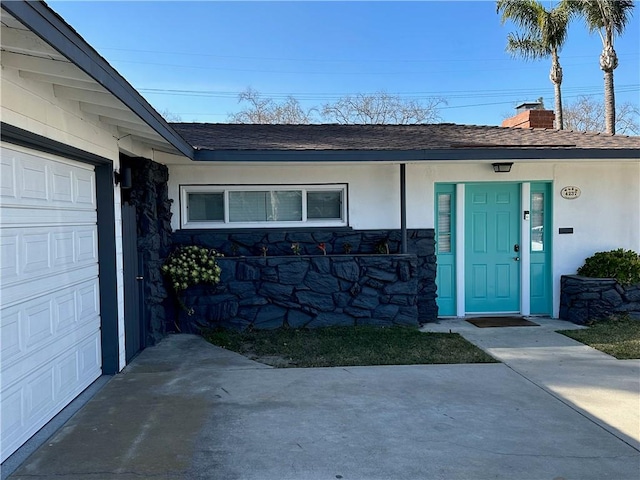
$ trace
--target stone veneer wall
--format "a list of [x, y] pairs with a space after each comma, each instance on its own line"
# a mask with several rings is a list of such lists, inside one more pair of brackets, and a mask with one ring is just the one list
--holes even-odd
[[179, 325], [183, 331], [196, 331], [201, 327], [227, 327], [239, 329], [271, 329], [286, 326], [294, 328], [312, 328], [330, 326], [373, 325], [381, 326], [404, 325], [418, 325], [417, 294], [417, 257], [413, 255], [323, 255], [319, 256], [253, 257], [220, 258], [219, 263], [223, 273], [219, 286], [198, 286], [188, 289], [184, 296], [185, 303], [195, 311], [191, 317], [180, 311]]
[[559, 317], [577, 324], [584, 324], [591, 320], [603, 319], [616, 314], [628, 314], [633, 318], [640, 320], [640, 284], [623, 287], [615, 279], [605, 278], [592, 278], [575, 275], [561, 276], [561, 293]]
[[[246, 258], [237, 265], [254, 260], [265, 261], [262, 255], [263, 247], [267, 248], [266, 261], [281, 261], [280, 257], [299, 260], [307, 256], [322, 262], [331, 257], [338, 259], [353, 258], [361, 258], [365, 260], [358, 260], [359, 268], [369, 268], [366, 258], [375, 259], [380, 262], [399, 261], [400, 237], [400, 230], [355, 230], [348, 228], [320, 228], [312, 229], [209, 230], [180, 230], [173, 233], [172, 239], [175, 245], [185, 245], [194, 244], [216, 249], [227, 257], [222, 259], [223, 277], [221, 284], [216, 290], [224, 288], [225, 274], [224, 262], [231, 261], [233, 257]], [[411, 261], [412, 279], [415, 277], [417, 322], [422, 323], [436, 320], [438, 313], [436, 301], [436, 265], [434, 229], [413, 229], [408, 231], [408, 253], [416, 257]], [[376, 288], [365, 273], [361, 271], [360, 276], [363, 283], [369, 283], [368, 288]], [[300, 245], [300, 256], [294, 255], [291, 246], [294, 242]], [[318, 273], [327, 271], [318, 270], [318, 263], [311, 262], [309, 271]], [[351, 254], [343, 256], [347, 242], [351, 247]], [[327, 253], [326, 258], [318, 247], [323, 242]], [[390, 255], [387, 260], [379, 260], [388, 257], [377, 253], [388, 251]], [[384, 304], [386, 292], [382, 291], [380, 303]], [[385, 267], [393, 269], [398, 265]], [[268, 270], [263, 272], [268, 276]], [[212, 296], [210, 290], [207, 296]]]

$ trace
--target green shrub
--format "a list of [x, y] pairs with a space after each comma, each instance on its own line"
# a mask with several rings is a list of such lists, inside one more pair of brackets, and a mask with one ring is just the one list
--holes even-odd
[[181, 307], [191, 315], [193, 314], [193, 309], [185, 306], [180, 297], [180, 293], [189, 287], [200, 283], [217, 284], [220, 280], [221, 269], [217, 264], [217, 259], [221, 254], [212, 249], [192, 245], [177, 247], [169, 256], [162, 267], [162, 273], [168, 278], [170, 287], [173, 291]]
[[640, 283], [640, 255], [632, 250], [617, 249], [605, 252], [598, 252], [585, 260], [585, 264], [579, 268], [577, 273], [583, 276], [597, 278], [615, 278], [622, 285], [628, 285]]

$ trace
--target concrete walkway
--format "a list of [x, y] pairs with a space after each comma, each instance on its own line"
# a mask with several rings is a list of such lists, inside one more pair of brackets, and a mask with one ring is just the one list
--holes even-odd
[[564, 321], [542, 318], [531, 318], [539, 327], [479, 328], [462, 319], [441, 320], [437, 323], [426, 325], [422, 331], [449, 332], [458, 333], [493, 356], [536, 385], [598, 424], [640, 451], [640, 360], [619, 360], [556, 332], [557, 330], [582, 328]]
[[[98, 394], [25, 462], [10, 479], [226, 479], [260, 480], [495, 479], [597, 479], [638, 480], [640, 453], [633, 442], [633, 430], [623, 418], [612, 426], [617, 414], [610, 420], [586, 410], [563, 394], [599, 386], [593, 395], [609, 390], [610, 382], [638, 400], [638, 362], [620, 362], [621, 368], [608, 367], [609, 356], [590, 363], [589, 376], [578, 372], [563, 379], [552, 371], [568, 363], [564, 345], [547, 344], [547, 327], [518, 327], [463, 334], [474, 341], [489, 343], [490, 353], [510, 358], [507, 364], [403, 366], [302, 369], [273, 369], [213, 346], [193, 335], [173, 335], [143, 352], [122, 374], [114, 376]], [[548, 354], [558, 359], [538, 369], [514, 366], [534, 362], [535, 336], [522, 328], [539, 329], [540, 360]], [[619, 411], [637, 425], [638, 401]], [[513, 338], [529, 342], [519, 360]], [[538, 375], [550, 369], [550, 387]], [[448, 329], [453, 323], [442, 323], [432, 327]]]

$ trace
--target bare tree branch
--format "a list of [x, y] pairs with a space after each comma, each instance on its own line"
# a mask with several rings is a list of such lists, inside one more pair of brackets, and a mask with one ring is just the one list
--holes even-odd
[[165, 109], [159, 112], [158, 113], [163, 117], [165, 121], [170, 122], [181, 122], [182, 120], [181, 116], [173, 113], [166, 108]]
[[229, 114], [229, 121], [232, 123], [255, 124], [307, 124], [311, 123], [315, 109], [303, 110], [298, 100], [292, 97], [288, 97], [284, 102], [278, 103], [270, 98], [265, 98], [261, 97], [260, 93], [248, 87], [245, 91], [240, 93], [238, 103], [248, 103], [249, 107], [244, 110], [233, 114]]
[[[574, 131], [593, 132], [604, 132], [606, 129], [605, 114], [605, 106], [603, 102], [597, 101], [594, 97], [588, 96], [579, 96], [575, 102], [564, 105], [564, 112], [566, 128]], [[616, 121], [615, 128], [617, 133], [629, 135], [640, 135], [640, 108], [629, 101], [616, 106]]]
[[270, 98], [264, 98], [255, 90], [249, 88], [239, 95], [239, 103], [247, 103], [248, 107], [236, 113], [229, 114], [229, 122], [234, 123], [275, 124], [307, 124], [316, 122], [316, 118], [320, 121], [327, 123], [350, 124], [408, 124], [431, 123], [440, 121], [439, 108], [447, 103], [445, 99], [440, 97], [429, 98], [424, 101], [406, 100], [396, 95], [392, 95], [382, 92], [342, 97], [335, 102], [325, 104], [321, 109], [314, 107], [304, 111], [297, 99], [289, 97], [283, 102], [279, 103]]
[[323, 106], [321, 113], [323, 120], [330, 123], [347, 124], [410, 124], [433, 123], [440, 121], [439, 108], [447, 103], [445, 99], [440, 97], [430, 98], [423, 102], [402, 99], [400, 96], [387, 94], [386, 92], [379, 92], [372, 94], [360, 94], [353, 96], [346, 96], [333, 103], [328, 103]]

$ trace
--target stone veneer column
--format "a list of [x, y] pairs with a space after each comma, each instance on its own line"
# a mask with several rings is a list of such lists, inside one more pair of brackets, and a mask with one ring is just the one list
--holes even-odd
[[171, 328], [173, 321], [166, 313], [166, 303], [168, 296], [161, 271], [161, 266], [172, 248], [171, 233], [171, 201], [168, 196], [168, 170], [165, 166], [144, 158], [132, 158], [124, 157], [123, 164], [132, 167], [132, 188], [126, 194], [129, 202], [136, 207], [137, 219], [137, 236], [138, 256], [142, 261], [144, 282], [143, 286], [145, 306], [144, 319], [146, 334], [145, 344], [152, 345], [162, 339]]

